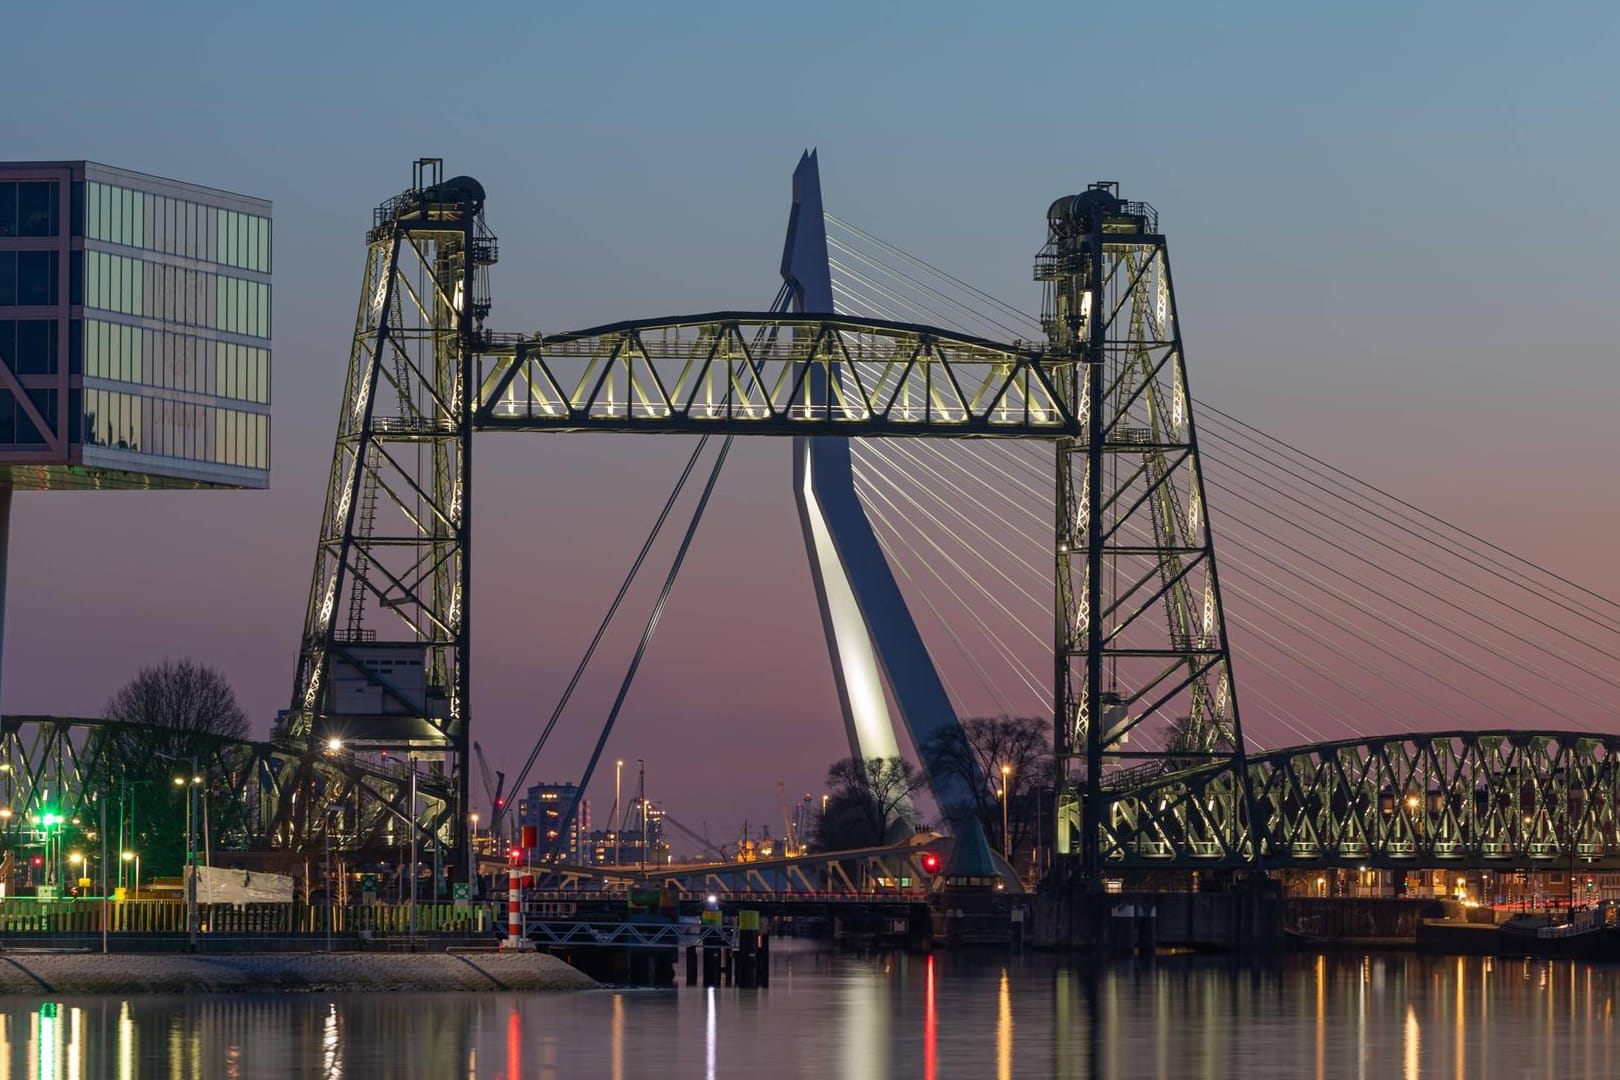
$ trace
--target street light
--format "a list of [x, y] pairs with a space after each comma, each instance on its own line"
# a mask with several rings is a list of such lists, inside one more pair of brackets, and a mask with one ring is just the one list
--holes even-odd
[[618, 867], [622, 859], [622, 847], [620, 833], [620, 820], [622, 816], [620, 799], [621, 795], [621, 781], [624, 762], [621, 758], [615, 762], [615, 797], [613, 807], [613, 819], [610, 823], [614, 830], [614, 853], [613, 866]]
[[1010, 859], [1009, 850], [1010, 852], [1008, 822], [1008, 785], [1011, 772], [1010, 766], [1003, 764], [1001, 768], [1002, 783], [1001, 788], [1003, 838], [1003, 853], [1004, 859]]
[[325, 862], [325, 910], [326, 950], [330, 954], [333, 950], [333, 921], [334, 915], [332, 877], [331, 849], [330, 838], [333, 814], [339, 807], [335, 804], [329, 804], [326, 808], [325, 827], [323, 831]]
[[132, 891], [138, 895], [139, 889], [140, 866], [138, 853], [126, 850], [121, 853], [121, 860], [126, 864], [133, 862], [133, 868], [134, 874]]
[[192, 773], [189, 782], [185, 776], [173, 777], [174, 786], [187, 790], [185, 823], [186, 856], [190, 873], [187, 879], [187, 915], [188, 941], [191, 951], [196, 950], [199, 919], [198, 914], [198, 871], [196, 859], [196, 845], [194, 823], [197, 794], [202, 778], [198, 772], [197, 759], [194, 755], [191, 759]]
[[36, 815], [31, 815], [30, 821], [44, 831], [46, 848], [45, 856], [46, 884], [53, 885], [57, 884], [56, 864], [60, 856], [60, 838], [58, 834], [59, 827], [63, 822], [63, 817], [47, 809]]

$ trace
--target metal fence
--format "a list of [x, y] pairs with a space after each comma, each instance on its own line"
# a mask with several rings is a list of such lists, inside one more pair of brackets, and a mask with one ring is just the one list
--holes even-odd
[[[30, 899], [0, 899], [0, 934], [29, 934], [99, 933], [105, 928], [110, 933], [184, 933], [188, 931], [187, 905], [183, 899], [105, 901], [92, 898], [45, 901]], [[199, 931], [205, 933], [240, 934], [321, 934], [329, 928], [335, 933], [405, 934], [413, 930], [410, 905], [378, 904], [328, 907], [295, 903], [198, 904]], [[475, 933], [496, 927], [495, 904], [482, 902], [470, 904], [420, 903], [415, 906], [415, 931], [423, 933]]]

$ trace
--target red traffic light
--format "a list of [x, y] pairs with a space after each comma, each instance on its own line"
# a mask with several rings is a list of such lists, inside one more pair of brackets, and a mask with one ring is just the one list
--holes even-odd
[[942, 860], [940, 854], [930, 851], [922, 854], [920, 862], [923, 870], [930, 875], [936, 874], [942, 869]]
[[36, 867], [43, 866], [44, 860], [42, 856], [37, 856], [37, 855], [32, 858], [32, 865]]

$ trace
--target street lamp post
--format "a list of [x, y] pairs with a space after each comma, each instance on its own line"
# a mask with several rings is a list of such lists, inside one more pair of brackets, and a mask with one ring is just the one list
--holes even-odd
[[108, 953], [108, 919], [107, 842], [107, 811], [106, 800], [98, 793], [97, 797], [100, 813], [98, 836], [100, 843], [100, 850], [98, 862], [100, 882], [100, 916], [102, 935], [102, 954]]
[[135, 852], [126, 850], [121, 852], [121, 862], [127, 866], [133, 862], [134, 877], [131, 891], [138, 896], [140, 871], [139, 866], [139, 855]]
[[[189, 871], [187, 882], [187, 920], [188, 944], [191, 951], [196, 952], [199, 925], [198, 896], [198, 873], [197, 869], [195, 823], [197, 819], [197, 795], [202, 780], [197, 754], [192, 754], [189, 758], [191, 769], [189, 780], [184, 776], [173, 777], [174, 786], [187, 789], [185, 826], [186, 858]], [[159, 756], [179, 762], [186, 759], [157, 750]]]
[[614, 830], [614, 853], [613, 866], [618, 867], [622, 860], [622, 853], [620, 820], [622, 816], [621, 803], [621, 788], [622, 770], [624, 763], [621, 758], [615, 762], [615, 797], [613, 807], [613, 818], [611, 822]]
[[331, 844], [330, 839], [334, 806], [329, 804], [326, 808], [326, 826], [323, 830], [325, 873], [325, 905], [326, 909], [325, 928], [325, 944], [327, 953], [333, 952], [333, 918], [334, 914], [332, 878]]
[[1001, 787], [1002, 806], [1003, 846], [1003, 859], [1010, 859], [1010, 849], [1008, 823], [1008, 786], [1011, 769], [1009, 765], [1001, 765], [1002, 782]]
[[186, 789], [185, 837], [186, 843], [186, 860], [188, 871], [186, 886], [187, 900], [187, 923], [188, 943], [191, 951], [196, 951], [199, 924], [198, 895], [198, 870], [196, 856], [196, 837], [195, 832], [197, 792], [201, 782], [197, 759], [194, 755], [191, 759], [192, 771], [189, 781], [183, 776], [174, 778], [175, 785]]
[[409, 756], [410, 774], [408, 827], [410, 832], [410, 858], [409, 877], [410, 881], [409, 924], [410, 946], [414, 952], [417, 927], [417, 880], [418, 840], [417, 775], [414, 754]]

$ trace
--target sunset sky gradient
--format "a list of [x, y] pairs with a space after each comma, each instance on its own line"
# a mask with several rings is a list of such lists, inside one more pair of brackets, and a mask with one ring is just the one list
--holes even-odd
[[[483, 181], [502, 258], [493, 275], [495, 328], [557, 331], [634, 317], [768, 305], [774, 293], [792, 170], [803, 147], [818, 146], [827, 209], [1030, 311], [1040, 305], [1029, 271], [1052, 199], [1104, 178], [1157, 207], [1172, 250], [1193, 394], [1603, 593], [1619, 593], [1614, 242], [1620, 234], [1620, 99], [1612, 69], [1620, 15], [1608, 5], [1357, 4], [1336, 13], [1301, 4], [479, 4], [29, 4], [9, 14], [0, 158], [93, 160], [270, 198], [275, 206], [273, 469], [270, 492], [19, 494], [14, 509], [4, 663], [4, 711], [91, 716], [140, 665], [185, 655], [222, 668], [261, 733], [288, 702], [372, 206], [408, 184], [412, 158], [431, 155]], [[743, 820], [777, 822], [776, 786], [815, 792], [844, 738], [791, 497], [788, 446], [760, 439], [738, 446], [606, 758], [646, 759], [649, 791], [683, 821], [728, 838]], [[685, 458], [689, 444], [659, 437], [490, 435], [475, 445], [475, 735], [498, 767], [516, 771]], [[632, 618], [582, 695], [533, 780], [576, 776], [640, 626]], [[611, 799], [611, 767], [591, 792], [600, 816]]]

